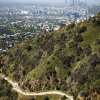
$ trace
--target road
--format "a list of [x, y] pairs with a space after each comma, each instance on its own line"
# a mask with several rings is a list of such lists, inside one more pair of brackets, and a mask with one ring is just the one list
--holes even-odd
[[18, 83], [13, 81], [4, 75], [0, 74], [0, 77], [5, 80], [11, 85], [12, 85], [14, 91], [16, 91], [16, 92], [26, 96], [38, 96], [49, 95], [53, 95], [51, 94], [56, 95], [65, 96], [69, 99], [67, 100], [74, 100], [73, 97], [74, 96], [71, 96], [63, 92], [59, 91], [54, 91], [42, 92], [38, 93], [32, 92], [24, 92], [18, 85]]

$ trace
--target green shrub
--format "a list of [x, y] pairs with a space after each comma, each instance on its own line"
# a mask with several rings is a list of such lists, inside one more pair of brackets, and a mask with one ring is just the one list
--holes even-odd
[[49, 98], [50, 97], [46, 96], [45, 95], [44, 100], [49, 100]]
[[82, 33], [86, 31], [87, 30], [87, 26], [85, 25], [81, 25], [78, 29], [78, 33]]
[[66, 100], [67, 98], [68, 97], [65, 96], [61, 97], [61, 100]]

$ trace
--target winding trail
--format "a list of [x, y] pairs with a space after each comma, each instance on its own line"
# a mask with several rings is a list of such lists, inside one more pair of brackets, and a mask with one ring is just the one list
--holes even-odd
[[65, 96], [69, 99], [67, 100], [74, 100], [73, 97], [74, 96], [71, 96], [65, 93], [58, 91], [54, 91], [42, 92], [38, 93], [32, 92], [24, 92], [18, 85], [18, 83], [11, 80], [9, 78], [2, 74], [0, 74], [0, 77], [5, 80], [10, 84], [12, 85], [14, 91], [16, 91], [16, 92], [26, 96], [38, 96], [49, 95], [54, 94], [62, 96]]

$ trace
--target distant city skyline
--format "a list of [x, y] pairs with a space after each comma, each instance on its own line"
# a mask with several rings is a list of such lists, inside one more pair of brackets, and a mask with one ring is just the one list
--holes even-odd
[[70, 4], [74, 5], [75, 4], [79, 4], [80, 2], [80, 0], [65, 0], [65, 4]]

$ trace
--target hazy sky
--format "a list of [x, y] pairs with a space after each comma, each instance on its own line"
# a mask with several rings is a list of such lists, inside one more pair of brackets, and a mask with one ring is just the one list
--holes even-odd
[[15, 2], [17, 1], [18, 2], [35, 2], [33, 1], [38, 2], [64, 2], [64, 0], [0, 0], [1, 1], [5, 1], [12, 2], [16, 1]]
[[[41, 3], [46, 2], [50, 2], [50, 3], [54, 2], [58, 3], [56, 2], [61, 3], [62, 1], [62, 3], [66, 0], [0, 0], [0, 1], [7, 2], [34, 2], [32, 3], [37, 2], [43, 2]], [[90, 3], [100, 3], [100, 0], [87, 0], [89, 4]], [[83, 1], [85, 0], [80, 0]]]

